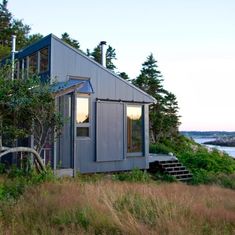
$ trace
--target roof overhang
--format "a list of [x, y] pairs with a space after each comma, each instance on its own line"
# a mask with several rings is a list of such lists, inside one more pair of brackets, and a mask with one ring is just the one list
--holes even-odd
[[76, 92], [85, 94], [89, 94], [94, 93], [93, 90], [90, 80], [75, 79], [71, 79], [65, 82], [60, 82], [56, 83], [51, 86], [51, 90], [54, 94], [57, 97], [71, 93], [76, 91]]

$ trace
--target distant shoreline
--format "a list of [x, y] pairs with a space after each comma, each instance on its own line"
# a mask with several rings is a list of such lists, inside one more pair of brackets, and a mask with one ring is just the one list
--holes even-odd
[[219, 146], [228, 147], [235, 147], [235, 142], [234, 140], [230, 140], [218, 139], [219, 140], [207, 141], [202, 144], [211, 145]]

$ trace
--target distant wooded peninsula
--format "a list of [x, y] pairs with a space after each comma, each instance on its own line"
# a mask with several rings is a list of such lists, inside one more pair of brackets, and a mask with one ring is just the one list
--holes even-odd
[[205, 140], [204, 144], [213, 145], [224, 146], [231, 147], [235, 147], [235, 132], [219, 131], [182, 131], [181, 134], [187, 137], [195, 139], [198, 138], [202, 138], [209, 139], [207, 138], [212, 138], [215, 140], [207, 141]]

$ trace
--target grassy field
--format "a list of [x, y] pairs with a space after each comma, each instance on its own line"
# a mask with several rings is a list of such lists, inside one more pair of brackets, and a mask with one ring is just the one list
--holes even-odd
[[18, 200], [6, 200], [0, 201], [0, 234], [15, 234], [19, 235], [32, 234], [126, 234], [150, 234], [197, 235], [206, 234], [211, 235], [216, 234], [220, 235], [235, 234], [235, 191], [215, 186], [190, 186], [185, 184], [175, 183], [149, 183], [121, 182], [111, 179], [103, 178], [98, 178], [94, 181], [75, 179], [65, 179], [52, 182], [45, 182], [35, 186], [29, 186]]

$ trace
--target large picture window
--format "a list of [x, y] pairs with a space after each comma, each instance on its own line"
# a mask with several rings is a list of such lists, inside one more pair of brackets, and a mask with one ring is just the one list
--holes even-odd
[[38, 53], [35, 53], [29, 56], [29, 74], [33, 74], [37, 73], [38, 59]]
[[45, 49], [40, 50], [40, 73], [47, 72], [49, 69], [49, 59], [48, 48], [43, 48]]
[[127, 108], [127, 152], [130, 153], [138, 153], [143, 152], [143, 115], [142, 106], [140, 105], [128, 105]]
[[77, 132], [77, 136], [80, 137], [89, 137], [89, 118], [90, 120], [89, 113], [89, 97], [77, 97], [76, 102], [77, 102], [76, 105], [77, 109], [76, 114]]
[[[37, 73], [41, 74], [49, 71], [49, 51], [48, 47], [47, 47], [30, 55], [26, 58], [25, 58], [22, 60], [26, 63], [21, 66], [22, 69], [25, 73], [27, 68], [27, 77], [28, 75], [39, 74]], [[27, 64], [27, 60], [28, 58], [28, 62]]]

